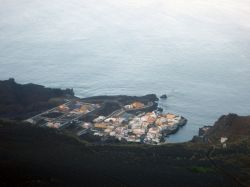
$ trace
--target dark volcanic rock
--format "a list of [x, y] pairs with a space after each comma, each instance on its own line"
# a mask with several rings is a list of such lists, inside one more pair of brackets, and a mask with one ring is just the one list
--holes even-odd
[[158, 106], [157, 111], [162, 112], [163, 112], [163, 108], [159, 107]]
[[24, 119], [34, 115], [42, 111], [44, 111], [57, 105], [63, 103], [65, 98], [72, 97], [75, 95], [72, 89], [68, 89], [64, 90], [59, 89], [45, 88], [44, 86], [33, 84], [25, 84], [23, 85], [16, 83], [14, 79], [8, 79], [10, 80], [0, 81], [0, 117], [15, 119], [19, 118], [20, 119]]
[[222, 137], [228, 137], [230, 141], [232, 141], [240, 139], [242, 137], [249, 136], [250, 132], [250, 116], [239, 116], [235, 114], [227, 114], [229, 115], [224, 115], [220, 117], [218, 121], [206, 132], [204, 136], [212, 141], [218, 142], [218, 140]]
[[192, 140], [190, 141], [194, 143], [198, 143], [203, 142], [203, 138], [200, 136], [193, 136]]
[[167, 95], [165, 94], [159, 97], [162, 99], [167, 99]]
[[202, 136], [206, 134], [206, 132], [213, 126], [205, 126], [201, 128], [199, 128], [199, 136]]
[[83, 98], [82, 101], [96, 103], [102, 103], [106, 101], [116, 101], [122, 104], [122, 105], [126, 105], [131, 103], [135, 101], [138, 101], [143, 103], [146, 104], [149, 102], [155, 102], [159, 100], [155, 94], [147, 94], [149, 95], [141, 96], [128, 96], [124, 95], [108, 96], [96, 96], [87, 98]]

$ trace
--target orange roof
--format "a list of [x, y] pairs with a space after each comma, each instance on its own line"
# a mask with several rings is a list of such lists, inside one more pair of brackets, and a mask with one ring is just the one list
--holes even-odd
[[140, 108], [144, 107], [144, 104], [140, 102], [135, 102], [131, 105], [135, 108]]
[[167, 115], [166, 113], [166, 118], [170, 119], [174, 119], [176, 116], [176, 115], [168, 113]]
[[155, 125], [161, 126], [162, 124], [161, 120], [158, 118], [155, 123], [157, 124]]
[[103, 123], [98, 123], [93, 126], [96, 128], [100, 128], [104, 129], [107, 128], [107, 124]]
[[152, 123], [154, 123], [156, 119], [153, 117], [149, 116], [147, 122]]

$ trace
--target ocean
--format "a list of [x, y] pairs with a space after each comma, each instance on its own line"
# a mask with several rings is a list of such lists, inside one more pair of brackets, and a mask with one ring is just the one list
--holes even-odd
[[73, 88], [77, 96], [84, 97], [99, 95], [112, 95], [121, 94], [138, 96], [153, 93], [158, 95], [167, 94], [168, 100], [160, 100], [159, 105], [164, 108], [164, 112], [172, 112], [183, 116], [189, 119], [187, 125], [168, 138], [167, 142], [181, 142], [189, 140], [198, 133], [198, 129], [205, 125], [212, 125], [222, 114], [235, 113], [242, 115], [250, 115], [250, 109], [250, 15], [250, 2], [246, 0], [141, 0], [101, 0], [0, 0], [0, 80], [14, 77], [18, 83], [34, 83], [44, 85], [48, 87]]

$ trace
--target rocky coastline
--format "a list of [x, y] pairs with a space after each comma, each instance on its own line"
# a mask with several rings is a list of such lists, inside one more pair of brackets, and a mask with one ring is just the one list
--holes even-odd
[[[100, 96], [96, 96], [85, 98], [79, 98], [74, 96], [73, 89], [66, 89], [66, 90], [46, 88], [43, 86], [32, 84], [27, 84], [23, 85], [16, 83], [14, 79], [10, 79], [5, 81], [0, 81], [1, 96], [6, 97], [8, 102], [0, 101], [0, 104], [5, 111], [0, 112], [0, 117], [3, 117], [11, 119], [28, 119], [28, 121], [39, 126], [47, 126], [55, 128], [59, 128], [75, 135], [81, 134], [80, 138], [84, 140], [93, 140], [102, 139], [100, 143], [113, 142], [117, 142], [114, 137], [110, 136], [98, 138], [92, 133], [84, 134], [91, 131], [81, 127], [81, 123], [88, 123], [92, 124], [95, 119], [101, 116], [106, 116], [106, 118], [110, 118], [114, 117], [118, 120], [125, 119], [116, 115], [116, 113], [121, 113], [120, 115], [124, 113], [131, 116], [143, 116], [144, 114], [146, 119], [148, 114], [156, 120], [158, 115], [162, 114], [163, 110], [158, 108], [158, 104], [159, 98], [154, 94], [150, 94], [143, 96], [130, 96], [122, 95], [110, 96], [106, 95]], [[82, 103], [81, 107], [85, 107], [83, 103], [87, 103], [100, 107], [94, 107], [94, 110], [87, 112], [82, 115], [80, 111], [79, 115], [68, 113], [73, 117], [66, 117], [62, 118], [63, 111], [60, 111], [59, 106], [64, 106], [64, 103], [72, 103], [67, 106], [72, 106], [72, 113], [75, 106], [76, 108], [77, 103]], [[168, 126], [163, 127], [160, 134], [162, 137], [159, 136], [159, 140], [155, 139], [153, 140], [160, 143], [160, 139], [162, 140], [168, 135], [176, 133], [181, 126], [185, 125], [187, 121], [184, 117], [180, 117], [179, 121], [175, 125], [167, 127]], [[123, 132], [128, 132], [133, 135], [132, 131], [136, 132], [139, 131], [146, 133], [152, 127], [152, 132], [156, 133], [159, 126], [155, 125], [151, 118], [151, 122], [143, 121], [139, 123], [148, 123], [149, 127], [137, 127], [135, 123], [130, 131], [130, 125], [124, 127], [128, 129]], [[145, 136], [142, 135], [139, 139], [132, 140], [129, 139], [130, 135], [126, 135], [131, 143], [142, 143]], [[129, 107], [133, 103], [137, 105], [135, 108], [125, 109], [125, 107]], [[19, 109], [14, 112], [9, 110], [9, 106]], [[17, 101], [22, 95], [22, 102]], [[122, 137], [121, 135], [120, 142], [125, 142]], [[148, 138], [152, 141], [152, 133]], [[55, 120], [58, 119], [58, 122], [50, 123]], [[34, 108], [34, 103], [40, 103], [35, 106]], [[17, 90], [22, 90], [21, 92], [17, 92]], [[95, 129], [99, 131], [103, 129]], [[123, 130], [123, 125], [120, 126]], [[163, 115], [161, 118], [164, 120]], [[36, 117], [40, 115], [42, 117]]]
[[[76, 186], [144, 186], [196, 186], [240, 186], [250, 186], [249, 173], [250, 133], [250, 116], [239, 116], [235, 114], [224, 115], [211, 127], [202, 128], [198, 137], [192, 141], [183, 143], [167, 144], [156, 146], [145, 144], [129, 144], [113, 138], [106, 139], [106, 143], [102, 144], [95, 143], [100, 141], [101, 137], [89, 137], [85, 141], [73, 135], [67, 129], [63, 131], [53, 128], [45, 128], [25, 122], [21, 119], [27, 116], [31, 117], [31, 113], [26, 107], [30, 106], [34, 110], [32, 114], [37, 114], [59, 104], [49, 105], [51, 99], [58, 98], [63, 104], [67, 99], [80, 100], [67, 92], [62, 92], [49, 89], [32, 85], [33, 93], [40, 92], [47, 96], [34, 99], [44, 103], [37, 108], [33, 108], [34, 97], [29, 100], [31, 89], [22, 92], [25, 101], [15, 103], [20, 93], [15, 89], [9, 89], [7, 85], [16, 86], [12, 79], [4, 83], [4, 89], [0, 89], [2, 96], [6, 97], [8, 102], [1, 100], [1, 110], [7, 109], [0, 115], [0, 158], [0, 186], [72, 186], [72, 183]], [[92, 102], [96, 104], [103, 104], [98, 110], [86, 115], [86, 119], [92, 120], [101, 114], [111, 115], [113, 110], [120, 109], [122, 105], [128, 104], [134, 100], [147, 103], [148, 101], [157, 103], [157, 98], [154, 94], [142, 97], [116, 96], [104, 96], [85, 98], [81, 102]], [[10, 119], [6, 114], [10, 110], [9, 105], [22, 106], [19, 110], [20, 114], [17, 119], [16, 113], [10, 113]], [[42, 114], [47, 117], [58, 117], [58, 113]], [[183, 117], [179, 126], [183, 125], [186, 121]], [[155, 175], [158, 180], [152, 180]], [[152, 108], [157, 110], [157, 105]], [[74, 129], [74, 125], [68, 127]], [[18, 86], [18, 90], [23, 87]]]

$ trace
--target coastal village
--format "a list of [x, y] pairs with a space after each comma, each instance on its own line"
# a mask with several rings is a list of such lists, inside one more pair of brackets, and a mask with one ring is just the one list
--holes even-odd
[[159, 144], [165, 142], [165, 137], [178, 131], [179, 127], [185, 125], [187, 120], [184, 117], [169, 113], [165, 114], [158, 110], [148, 111], [144, 110], [154, 105], [152, 102], [144, 103], [137, 101], [135, 101], [127, 105], [122, 106], [122, 108], [114, 111], [109, 116], [100, 115], [91, 120], [84, 120], [84, 117], [96, 111], [102, 107], [102, 104], [86, 103], [79, 100], [74, 100], [66, 103], [29, 119], [27, 121], [33, 124], [46, 127], [59, 129], [66, 129], [81, 138], [85, 136], [86, 134], [100, 139], [100, 143], [110, 139], [130, 143]]

